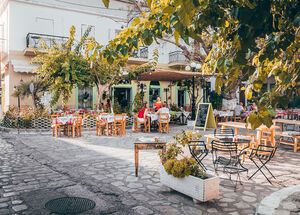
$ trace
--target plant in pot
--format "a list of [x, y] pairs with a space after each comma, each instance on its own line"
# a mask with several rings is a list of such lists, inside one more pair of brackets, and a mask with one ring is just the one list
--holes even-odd
[[[184, 155], [183, 150], [185, 146], [186, 146], [193, 140], [199, 139], [201, 136], [200, 134], [189, 130], [186, 130], [181, 133], [176, 135], [175, 139], [177, 143], [171, 143], [167, 144], [167, 148], [165, 152], [160, 152], [159, 154], [161, 159], [162, 165], [160, 169], [160, 182], [164, 185], [172, 189], [182, 193], [189, 196], [193, 198], [194, 202], [203, 202], [218, 198], [219, 194], [219, 177], [207, 174], [205, 170], [199, 165], [193, 157]], [[197, 151], [196, 147], [193, 151]]]

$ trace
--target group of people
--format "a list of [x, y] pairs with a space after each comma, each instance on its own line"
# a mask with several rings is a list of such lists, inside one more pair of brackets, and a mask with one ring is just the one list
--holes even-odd
[[[166, 102], [161, 102], [161, 101], [160, 97], [157, 97], [156, 101], [153, 105], [154, 111], [155, 109], [155, 114], [166, 113], [170, 114], [169, 108], [167, 106]], [[147, 116], [149, 112], [149, 106], [147, 102], [144, 102], [143, 107], [138, 111], [137, 120], [140, 122], [145, 122], [143, 121], [147, 120]]]
[[244, 116], [244, 114], [248, 111], [253, 111], [257, 110], [257, 108], [256, 103], [251, 103], [253, 104], [246, 107], [245, 108], [242, 102], [241, 102], [239, 103], [235, 106], [234, 111], [235, 116]]

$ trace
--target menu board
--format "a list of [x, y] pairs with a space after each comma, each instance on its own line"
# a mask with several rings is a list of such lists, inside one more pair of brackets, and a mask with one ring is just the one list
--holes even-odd
[[215, 120], [211, 103], [200, 103], [198, 107], [195, 120], [195, 124], [194, 129], [197, 128], [203, 129], [206, 130], [206, 128], [216, 128], [216, 125]]

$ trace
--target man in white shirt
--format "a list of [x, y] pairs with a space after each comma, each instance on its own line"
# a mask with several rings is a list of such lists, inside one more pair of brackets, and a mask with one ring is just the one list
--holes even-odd
[[237, 104], [234, 109], [234, 112], [236, 116], [241, 116], [242, 114], [245, 110], [244, 109], [243, 104], [241, 101], [240, 104]]
[[155, 113], [158, 115], [161, 113], [167, 113], [169, 116], [169, 122], [170, 120], [170, 113], [169, 108], [166, 107], [166, 103], [165, 102], [161, 105], [163, 106]]

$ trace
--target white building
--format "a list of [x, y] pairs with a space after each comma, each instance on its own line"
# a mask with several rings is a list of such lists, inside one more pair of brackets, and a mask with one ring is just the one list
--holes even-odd
[[[35, 76], [32, 72], [34, 66], [29, 63], [34, 54], [33, 49], [37, 47], [41, 37], [50, 45], [52, 40], [60, 41], [64, 41], [69, 34], [69, 29], [73, 24], [76, 28], [77, 34], [77, 39], [79, 39], [88, 26], [92, 26], [92, 30], [91, 34], [102, 44], [107, 44], [108, 41], [114, 38], [117, 32], [127, 25], [128, 17], [133, 6], [122, 0], [111, 0], [110, 8], [106, 9], [100, 0], [88, 0], [84, 1], [78, 0], [0, 0], [0, 46], [1, 69], [2, 107], [5, 112], [10, 105], [17, 105], [17, 98], [12, 96], [14, 87], [21, 81], [26, 81], [31, 79]], [[185, 60], [179, 52], [173, 52], [179, 50], [176, 46], [171, 44], [162, 43], [158, 45], [153, 45], [130, 59], [129, 63], [143, 63], [147, 61], [155, 47], [158, 47], [160, 55], [159, 63], [173, 66], [175, 68], [184, 68]], [[69, 102], [71, 108], [80, 108], [85, 107], [92, 108], [96, 98], [96, 89], [74, 89], [74, 95]], [[137, 90], [137, 86], [131, 85], [117, 86], [118, 95], [122, 96], [126, 95], [129, 102], [132, 102], [134, 94]], [[185, 91], [179, 95], [177, 87], [169, 91], [174, 91], [172, 96], [173, 102], [181, 105], [185, 105], [189, 103]], [[145, 82], [149, 90], [145, 95], [145, 99], [150, 100], [153, 93], [163, 96], [164, 94], [163, 88], [166, 88], [170, 84], [161, 82], [158, 90], [151, 92], [150, 82]], [[91, 94], [89, 103], [83, 104], [80, 98], [85, 91]], [[24, 106], [32, 105], [30, 99], [22, 99], [21, 103]]]

